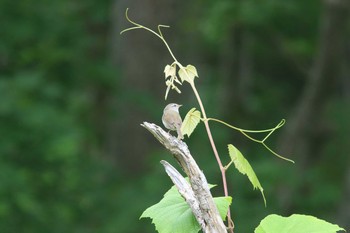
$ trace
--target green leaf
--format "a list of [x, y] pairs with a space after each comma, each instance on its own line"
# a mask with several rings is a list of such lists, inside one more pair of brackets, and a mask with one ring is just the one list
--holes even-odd
[[187, 232], [191, 233], [191, 232], [195, 233], [199, 231], [200, 227], [190, 209], [188, 205], [181, 196], [174, 185], [166, 194], [165, 192], [164, 198], [158, 203], [146, 209], [143, 213], [140, 218], [144, 218], [148, 217], [152, 219], [152, 223], [154, 223], [157, 231], [161, 233], [170, 233], [181, 232], [185, 233]]
[[[170, 190], [166, 192], [162, 200], [158, 203], [146, 209], [143, 213], [140, 218], [151, 218], [154, 225], [155, 223], [156, 230], [160, 233], [197, 233], [201, 229], [192, 212], [189, 206], [179, 193], [174, 185]], [[232, 197], [216, 197], [214, 201], [219, 211], [220, 215], [223, 219], [225, 218], [230, 204], [231, 204]]]
[[218, 209], [220, 215], [223, 220], [225, 220], [227, 215], [228, 209], [232, 201], [232, 197], [228, 196], [226, 197], [215, 197], [213, 198], [216, 205]]
[[338, 231], [345, 231], [344, 229], [339, 227], [339, 226], [325, 221], [312, 216], [304, 215], [294, 214], [289, 217], [285, 217], [273, 214], [267, 216], [261, 221], [259, 226], [255, 229], [255, 233], [304, 233], [335, 233]]
[[186, 115], [181, 127], [181, 131], [183, 135], [188, 135], [189, 138], [190, 136], [200, 121], [201, 117], [201, 115], [200, 111], [199, 111], [194, 108], [192, 108]]
[[235, 165], [236, 169], [244, 175], [247, 175], [249, 179], [252, 184], [254, 189], [258, 188], [260, 191], [264, 200], [265, 207], [266, 205], [266, 200], [263, 191], [263, 189], [254, 171], [249, 163], [244, 157], [242, 154], [236, 147], [229, 143], [228, 147], [229, 153], [230, 158], [231, 156], [231, 160]]
[[182, 83], [184, 81], [191, 83], [193, 82], [195, 77], [198, 77], [198, 75], [197, 71], [195, 67], [191, 65], [186, 65], [188, 66], [179, 69], [178, 74], [181, 79]]

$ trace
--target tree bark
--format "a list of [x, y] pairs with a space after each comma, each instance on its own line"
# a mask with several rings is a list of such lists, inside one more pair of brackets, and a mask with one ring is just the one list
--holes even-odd
[[227, 231], [225, 226], [221, 218], [212, 196], [210, 192], [208, 183], [204, 174], [198, 166], [191, 154], [186, 143], [167, 133], [157, 125], [145, 122], [141, 125], [152, 133], [160, 143], [162, 143], [173, 155], [188, 177], [189, 178], [190, 186], [187, 182], [184, 177], [182, 177], [180, 173], [166, 161], [161, 161], [167, 173], [170, 177], [181, 194], [189, 205], [204, 233], [226, 233]]
[[[313, 140], [323, 133], [318, 127], [317, 123], [321, 118], [325, 103], [334, 91], [338, 76], [341, 53], [346, 37], [344, 33], [346, 29], [349, 16], [349, 0], [328, 0], [324, 2], [324, 12], [321, 17], [319, 49], [315, 57], [313, 66], [310, 71], [307, 83], [296, 106], [288, 119], [286, 126], [279, 143], [279, 152], [284, 155], [288, 156], [293, 155], [292, 159], [296, 161], [299, 166], [300, 171], [299, 176], [302, 177], [311, 160], [317, 156], [317, 152], [322, 148], [322, 144], [312, 144]], [[292, 205], [290, 201], [293, 194], [291, 188], [285, 187], [281, 190], [280, 199], [285, 200], [284, 204], [284, 208], [289, 209]]]
[[[165, 105], [164, 100], [165, 86], [163, 70], [166, 64], [172, 61], [165, 47], [159, 39], [152, 34], [144, 30], [136, 30], [120, 35], [122, 30], [132, 26], [125, 18], [125, 11], [129, 7], [129, 17], [133, 20], [153, 29], [157, 31], [157, 25], [162, 24], [173, 25], [175, 20], [175, 0], [141, 0], [133, 1], [125, 0], [115, 1], [112, 14], [112, 19], [114, 23], [112, 26], [111, 57], [112, 62], [116, 67], [120, 67], [120, 74], [121, 78], [117, 80], [119, 87], [119, 92], [114, 102], [117, 115], [109, 130], [110, 138], [108, 149], [111, 158], [115, 158], [117, 163], [121, 163], [126, 170], [133, 174], [141, 171], [144, 166], [144, 159], [155, 147], [154, 143], [145, 137], [145, 132], [140, 129], [139, 124], [145, 119], [160, 120], [163, 108]], [[165, 28], [164, 33], [170, 45], [173, 38]]]
[[[350, 157], [346, 156], [347, 160], [342, 162], [346, 163], [347, 170], [345, 174], [345, 179], [343, 184], [343, 188], [342, 197], [340, 198], [337, 217], [339, 221], [339, 225], [346, 229], [350, 229], [350, 210], [349, 212], [350, 206]], [[343, 102], [346, 108], [349, 109], [350, 103], [350, 40], [348, 40], [343, 53], [343, 60], [340, 78], [341, 78], [340, 83], [339, 82], [341, 92], [340, 95]], [[347, 155], [350, 154], [350, 144], [343, 144], [342, 148], [342, 152]], [[345, 134], [347, 138], [345, 140], [349, 140], [349, 130], [347, 132], [345, 127]], [[348, 38], [350, 38], [350, 26], [347, 31]], [[349, 129], [349, 123], [348, 126], [344, 126]], [[350, 23], [350, 20], [347, 21]]]
[[229, 34], [229, 36], [224, 43], [221, 54], [221, 72], [223, 77], [223, 81], [221, 85], [222, 88], [219, 92], [218, 105], [223, 109], [219, 109], [219, 111], [228, 116], [237, 115], [237, 111], [243, 115], [249, 111], [249, 106], [248, 102], [251, 94], [252, 81], [253, 61], [251, 48], [253, 41], [253, 39], [248, 30], [242, 26], [241, 27], [233, 26]]

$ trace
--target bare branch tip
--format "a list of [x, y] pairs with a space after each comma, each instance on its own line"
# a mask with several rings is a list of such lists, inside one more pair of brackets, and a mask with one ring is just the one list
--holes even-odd
[[149, 123], [145, 121], [146, 122], [144, 122], [139, 125], [145, 128], [147, 128], [149, 126], [147, 125], [151, 123]]

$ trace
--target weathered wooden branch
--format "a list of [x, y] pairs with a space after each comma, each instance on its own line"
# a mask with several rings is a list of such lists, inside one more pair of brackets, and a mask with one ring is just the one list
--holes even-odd
[[144, 122], [142, 126], [152, 133], [158, 140], [161, 143], [171, 152], [182, 168], [188, 177], [191, 185], [186, 185], [187, 182], [181, 174], [173, 167], [165, 161], [161, 162], [165, 168], [166, 171], [176, 186], [180, 193], [189, 205], [204, 233], [226, 233], [227, 231], [211, 195], [207, 181], [204, 175], [191, 155], [186, 143], [180, 140], [166, 132], [160, 127], [152, 123]]
[[170, 164], [166, 161], [162, 160], [161, 162], [165, 169], [165, 170], [177, 188], [182, 197], [184, 198], [189, 205], [197, 221], [200, 225], [203, 230], [205, 227], [205, 222], [202, 216], [201, 215], [201, 210], [199, 206], [199, 203], [190, 185], [186, 179]]

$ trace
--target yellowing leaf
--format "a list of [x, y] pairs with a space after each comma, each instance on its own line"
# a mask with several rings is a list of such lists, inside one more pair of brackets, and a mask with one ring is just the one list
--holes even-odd
[[184, 69], [179, 69], [178, 74], [181, 80], [181, 82], [188, 81], [186, 82], [190, 82], [190, 79], [187, 73]]
[[239, 150], [231, 144], [228, 145], [229, 155], [237, 170], [243, 174], [248, 176], [248, 178], [252, 184], [254, 189], [258, 188], [260, 191], [264, 200], [265, 205], [266, 207], [266, 200], [263, 191], [263, 189], [254, 171], [248, 161], [247, 161]]
[[198, 77], [198, 74], [196, 68], [192, 65], [187, 65], [186, 69], [188, 73], [192, 74], [194, 78], [195, 77]]
[[166, 78], [170, 76], [171, 77], [175, 76], [176, 72], [176, 68], [174, 66], [166, 65], [165, 70], [164, 68], [165, 78]]
[[194, 108], [192, 108], [186, 115], [181, 127], [181, 131], [183, 135], [188, 135], [189, 138], [190, 136], [200, 121], [201, 113], [197, 110]]
[[182, 68], [180, 68], [178, 72], [179, 76], [180, 77], [182, 82], [185, 81], [192, 83], [193, 82], [195, 77], [198, 77], [198, 75], [197, 71], [195, 67], [191, 65], [187, 65], [186, 67]]
[[173, 65], [166, 65], [164, 70], [167, 89], [166, 90], [165, 96], [165, 100], [167, 99], [170, 89], [174, 90], [180, 94], [181, 92], [179, 88], [175, 85], [176, 83], [180, 85], [182, 85], [182, 84], [178, 79], [176, 76], [176, 64], [171, 64]]

